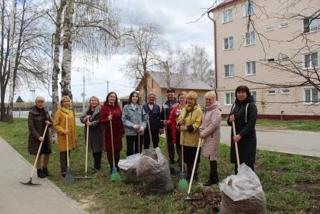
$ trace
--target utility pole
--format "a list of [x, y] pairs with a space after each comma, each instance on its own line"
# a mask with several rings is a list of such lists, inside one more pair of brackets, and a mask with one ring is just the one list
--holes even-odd
[[107, 80], [107, 94], [109, 94], [109, 80]]

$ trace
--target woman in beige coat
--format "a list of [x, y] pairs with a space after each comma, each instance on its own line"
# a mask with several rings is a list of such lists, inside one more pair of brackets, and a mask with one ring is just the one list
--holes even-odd
[[218, 105], [216, 101], [216, 97], [215, 92], [211, 91], [206, 93], [204, 97], [205, 99], [205, 111], [200, 128], [200, 137], [204, 139], [202, 149], [202, 155], [210, 160], [210, 172], [208, 181], [203, 186], [209, 186], [213, 184], [217, 184], [219, 180], [218, 178], [217, 165], [218, 150], [219, 146], [220, 138], [221, 111], [219, 110]]

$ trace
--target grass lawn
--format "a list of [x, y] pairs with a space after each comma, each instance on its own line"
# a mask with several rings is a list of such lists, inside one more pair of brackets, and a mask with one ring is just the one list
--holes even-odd
[[277, 128], [282, 128], [295, 130], [312, 131], [320, 131], [320, 121], [312, 120], [293, 120], [289, 121], [273, 120], [258, 119], [257, 121], [257, 125], [259, 126]]
[[[130, 185], [122, 183], [113, 183], [109, 181], [109, 169], [105, 153], [103, 156], [103, 165], [102, 172], [96, 174], [96, 179], [84, 181], [78, 181], [72, 186], [66, 187], [63, 183], [59, 171], [59, 155], [57, 149], [57, 145], [53, 145], [53, 151], [50, 162], [49, 169], [52, 175], [50, 179], [72, 198], [78, 201], [82, 207], [91, 213], [163, 213], [211, 213], [212, 209], [208, 204], [202, 202], [196, 203], [187, 203], [183, 201], [185, 195], [176, 191], [166, 195], [148, 195], [144, 194], [142, 185]], [[257, 174], [261, 180], [266, 196], [268, 213], [320, 213], [320, 207], [319, 203], [320, 197], [320, 159], [316, 158], [304, 157], [296, 155], [289, 155], [272, 152], [258, 151], [256, 167]], [[33, 163], [34, 158], [27, 153], [27, 121], [24, 119], [16, 119], [13, 124], [0, 123], [0, 135], [28, 160]], [[78, 138], [79, 146], [71, 155], [71, 167], [75, 175], [81, 175], [84, 170], [84, 150], [83, 129], [78, 127]], [[220, 155], [218, 163], [219, 171], [219, 176], [221, 180], [233, 172], [233, 166], [229, 162], [229, 147], [221, 144], [220, 151]], [[208, 161], [201, 160], [199, 172], [199, 182], [206, 181], [208, 174]], [[202, 190], [201, 186], [197, 184], [193, 188], [195, 194], [200, 194]], [[218, 187], [214, 186], [213, 191], [219, 193]], [[174, 183], [177, 184], [178, 178], [173, 176]], [[162, 151], [165, 151], [164, 146], [164, 142], [161, 142]], [[92, 157], [90, 156], [90, 165], [92, 162]], [[125, 152], [124, 150], [121, 155], [124, 156]]]

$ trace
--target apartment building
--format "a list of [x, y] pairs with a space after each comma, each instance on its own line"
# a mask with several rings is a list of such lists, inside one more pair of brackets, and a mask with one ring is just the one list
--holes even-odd
[[320, 119], [320, 91], [313, 86], [319, 86], [320, 64], [320, 0], [314, 0], [299, 1], [291, 0], [224, 0], [208, 12], [209, 18], [213, 21], [215, 58], [215, 85], [223, 114], [228, 114], [234, 101], [234, 90], [239, 85], [247, 85], [250, 89], [258, 107], [259, 118], [288, 119]]

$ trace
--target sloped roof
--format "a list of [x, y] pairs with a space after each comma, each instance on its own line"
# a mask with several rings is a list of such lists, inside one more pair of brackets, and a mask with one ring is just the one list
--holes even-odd
[[[184, 75], [182, 78], [180, 74], [173, 73], [170, 77], [170, 87], [176, 89], [180, 89], [199, 90], [213, 90], [213, 88], [211, 87], [206, 83], [202, 81], [195, 80], [194, 81], [190, 75]], [[149, 72], [149, 74], [160, 87], [161, 88], [168, 88], [166, 80], [166, 73], [164, 72]]]
[[229, 5], [237, 2], [239, 2], [242, 0], [223, 0], [222, 2], [211, 9], [208, 11], [210, 12], [215, 10]]

